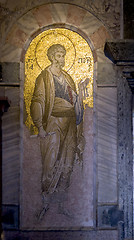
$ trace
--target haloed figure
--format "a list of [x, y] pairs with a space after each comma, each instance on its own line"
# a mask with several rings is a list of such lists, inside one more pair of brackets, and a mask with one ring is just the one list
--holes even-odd
[[[48, 199], [53, 193], [58, 192], [65, 191], [69, 187], [70, 181], [70, 177], [73, 167], [76, 153], [77, 149], [77, 127], [81, 122], [83, 118], [83, 110], [82, 95], [83, 85], [81, 82], [79, 85], [79, 95], [77, 94], [75, 85], [73, 80], [69, 74], [62, 69], [65, 64], [65, 56], [66, 52], [65, 47], [59, 44], [55, 44], [50, 47], [47, 52], [48, 58], [52, 64], [43, 70], [36, 80], [35, 87], [32, 99], [31, 106], [31, 116], [35, 125], [38, 129], [40, 138], [40, 146], [42, 158], [42, 191], [44, 198], [44, 213], [48, 208]], [[90, 79], [86, 79], [84, 84], [85, 88]]]

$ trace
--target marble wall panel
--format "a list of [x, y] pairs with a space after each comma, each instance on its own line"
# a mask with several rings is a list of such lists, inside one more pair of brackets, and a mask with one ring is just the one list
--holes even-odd
[[20, 160], [19, 137], [19, 107], [9, 108], [8, 112], [3, 115], [3, 124], [2, 128], [3, 132], [3, 160], [2, 173], [3, 195], [2, 193], [3, 200], [3, 204], [18, 204], [19, 200], [19, 184]]
[[66, 22], [67, 23], [71, 24], [75, 26], [79, 26], [83, 20], [85, 14], [85, 10], [81, 8], [76, 7], [72, 5], [68, 5], [68, 10]]
[[19, 19], [17, 23], [20, 28], [21, 29], [29, 36], [31, 36], [37, 29], [38, 31], [39, 26], [36, 19], [35, 18], [32, 12], [29, 12], [27, 13]]
[[6, 42], [19, 48], [22, 48], [26, 41], [28, 37], [28, 35], [23, 31], [21, 29], [17, 24], [14, 24], [14, 25], [7, 36], [6, 41]]
[[117, 115], [117, 91], [116, 87], [99, 87], [98, 90], [98, 104], [97, 108], [98, 112], [98, 118], [106, 118], [115, 117], [116, 119]]
[[110, 36], [108, 32], [107, 31], [104, 26], [100, 26], [102, 27], [98, 27], [100, 28], [90, 36], [90, 38], [94, 45], [96, 49], [100, 48], [105, 45], [106, 40], [110, 39]]
[[97, 84], [102, 85], [106, 85], [104, 84], [111, 85], [116, 85], [117, 79], [117, 75], [115, 69], [115, 65], [111, 63], [98, 63], [97, 71], [98, 70]]
[[32, 10], [32, 12], [34, 15], [38, 23], [39, 27], [53, 23], [52, 22], [52, 18], [51, 14], [50, 5], [45, 5], [43, 6], [39, 6], [39, 7]]
[[107, 58], [104, 54], [104, 47], [100, 47], [102, 48], [96, 49], [97, 59], [99, 63], [111, 63], [111, 60]]
[[3, 196], [3, 204], [18, 204], [19, 200], [19, 186], [20, 160], [20, 150], [19, 146], [20, 140], [19, 134], [20, 130], [20, 121], [19, 114], [20, 116], [19, 106], [20, 102], [19, 101], [19, 90], [18, 88], [10, 87], [3, 87], [5, 94], [8, 98], [10, 102], [10, 106], [8, 110], [8, 112], [4, 113], [3, 117], [2, 118], [2, 129], [3, 147], [3, 151], [2, 155], [3, 161], [2, 171], [3, 171], [2, 177], [3, 191], [2, 198]]
[[68, 10], [68, 5], [66, 4], [51, 4], [50, 7], [51, 11], [51, 15], [53, 19], [54, 22], [57, 23], [66, 23], [67, 12]]
[[101, 203], [115, 203], [117, 200], [117, 145], [117, 92], [116, 88], [105, 87], [103, 88], [99, 87], [101, 88], [98, 88], [98, 104], [97, 108], [98, 116], [98, 167], [98, 202]]
[[[14, 86], [10, 87], [11, 86], [7, 87], [9, 86], [5, 87], [5, 96], [8, 96], [8, 100], [10, 101], [10, 107], [11, 109], [15, 107], [20, 107], [20, 91], [19, 87], [12, 87]], [[19, 120], [19, 114], [18, 116], [18, 122]]]
[[[20, 67], [19, 63], [18, 63], [5, 62], [1, 64], [2, 66], [2, 82], [9, 83], [19, 83], [20, 75], [19, 70], [20, 72]], [[15, 88], [14, 90], [12, 88], [13, 92], [15, 90], [15, 92], [16, 92]], [[9, 93], [11, 92], [10, 90]]]
[[88, 12], [87, 12], [84, 17], [80, 25], [80, 28], [89, 36], [95, 32], [101, 25], [102, 27], [102, 22], [98, 20], [97, 20], [95, 16]]
[[1, 62], [20, 62], [20, 58], [22, 50], [23, 49], [16, 47], [18, 46], [14, 46], [9, 43], [6, 43], [3, 47], [2, 45], [0, 57]]

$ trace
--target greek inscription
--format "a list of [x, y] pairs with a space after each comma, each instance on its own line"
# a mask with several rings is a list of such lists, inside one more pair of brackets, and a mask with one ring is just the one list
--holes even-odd
[[91, 57], [86, 57], [88, 56], [82, 58], [78, 58], [78, 63], [83, 64], [81, 63], [85, 63], [88, 64], [88, 68], [89, 66], [88, 71], [90, 71], [91, 63]]
[[90, 64], [91, 62], [91, 58], [89, 57], [85, 57], [81, 58], [78, 58], [78, 63], [85, 63]]

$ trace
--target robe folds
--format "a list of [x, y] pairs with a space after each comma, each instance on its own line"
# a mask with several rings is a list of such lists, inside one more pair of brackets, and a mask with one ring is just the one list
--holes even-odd
[[[52, 193], [56, 191], [63, 191], [70, 186], [70, 178], [73, 167], [76, 154], [77, 144], [77, 133], [76, 116], [74, 104], [72, 104], [63, 98], [55, 97], [55, 88], [54, 79], [53, 75], [50, 70], [50, 66], [43, 70], [36, 80], [35, 87], [31, 103], [31, 115], [33, 122], [38, 129], [43, 126], [44, 130], [49, 134], [44, 138], [40, 138], [40, 146], [42, 158], [42, 191], [46, 194]], [[76, 94], [76, 88], [73, 79], [66, 72], [62, 70], [63, 75], [69, 88]]]

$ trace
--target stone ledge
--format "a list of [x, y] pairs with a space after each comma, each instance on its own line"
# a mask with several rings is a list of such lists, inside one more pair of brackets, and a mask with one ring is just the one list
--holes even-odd
[[34, 240], [32, 239], [39, 240], [64, 240], [84, 240], [88, 239], [101, 240], [118, 240], [118, 231], [116, 230], [102, 230], [94, 231], [96, 230], [82, 231], [83, 230], [75, 231], [34, 231], [15, 231], [11, 230], [13, 231], [4, 231], [4, 233], [3, 233], [6, 240]]
[[119, 40], [117, 41], [107, 41], [105, 45], [104, 52], [107, 58], [108, 58], [115, 64], [119, 67], [123, 67], [123, 77], [126, 77], [127, 82], [131, 89], [132, 93], [134, 93], [134, 50], [133, 52], [134, 46], [134, 40]]
[[117, 64], [115, 63], [122, 62], [134, 62], [134, 50], [133, 52], [134, 46], [134, 40], [119, 40], [117, 41], [107, 41], [105, 45], [104, 52], [107, 58], [108, 57], [113, 63]]

